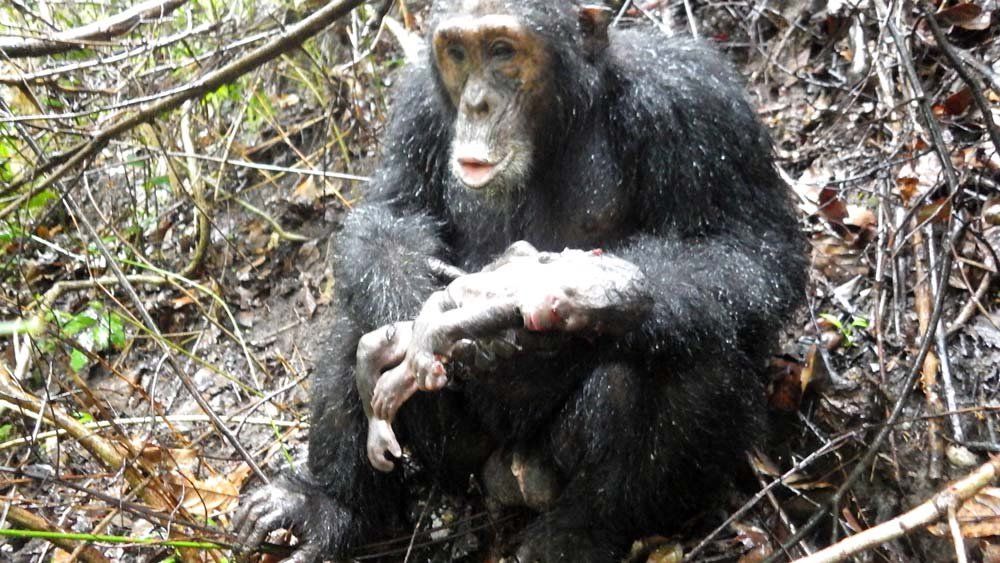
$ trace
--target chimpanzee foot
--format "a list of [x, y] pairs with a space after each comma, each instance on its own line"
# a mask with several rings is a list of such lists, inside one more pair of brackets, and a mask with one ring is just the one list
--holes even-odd
[[398, 458], [402, 456], [402, 451], [389, 422], [381, 419], [370, 419], [366, 446], [369, 463], [378, 470], [387, 473], [394, 469], [394, 463], [387, 458], [386, 453]]
[[555, 501], [561, 489], [559, 478], [550, 460], [529, 450], [503, 448], [494, 452], [487, 461], [482, 470], [482, 477], [489, 503], [494, 506], [509, 507], [523, 506], [540, 512], [549, 508]]
[[258, 549], [270, 533], [279, 529], [289, 529], [300, 539], [292, 556], [286, 559], [285, 563], [313, 563], [330, 554], [334, 542], [343, 537], [350, 524], [351, 516], [349, 511], [312, 485], [297, 482], [283, 474], [270, 484], [258, 489], [243, 499], [232, 523], [232, 529], [237, 539], [237, 559], [244, 561]]

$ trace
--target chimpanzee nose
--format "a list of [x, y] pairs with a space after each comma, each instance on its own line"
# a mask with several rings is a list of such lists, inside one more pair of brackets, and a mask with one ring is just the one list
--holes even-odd
[[468, 84], [463, 97], [463, 109], [469, 116], [484, 117], [488, 115], [490, 111], [490, 104], [488, 98], [488, 89], [478, 82]]

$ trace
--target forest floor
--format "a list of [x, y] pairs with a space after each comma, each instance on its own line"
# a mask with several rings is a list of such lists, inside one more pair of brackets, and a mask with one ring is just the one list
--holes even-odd
[[[224, 560], [229, 553], [192, 540], [228, 545], [227, 527], [241, 492], [257, 485], [253, 466], [270, 475], [303, 455], [308, 428], [309, 375], [324, 358], [336, 284], [327, 259], [343, 215], [363, 197], [387, 109], [388, 94], [413, 34], [423, 32], [424, 1], [397, 2], [385, 21], [374, 4], [355, 10], [304, 43], [197, 92], [191, 85], [284, 34], [327, 3], [307, 0], [162, 0], [138, 19], [53, 44], [52, 29], [74, 29], [128, 10], [130, 1], [90, 3], [12, 2], [0, 8], [0, 82], [0, 561]], [[747, 476], [724, 505], [681, 531], [637, 540], [631, 561], [756, 561], [803, 557], [847, 536], [867, 538], [864, 558], [875, 561], [1000, 560], [1000, 491], [988, 478], [1000, 469], [997, 422], [1000, 409], [1000, 154], [1000, 28], [996, 0], [949, 1], [932, 8], [876, 0], [855, 2], [663, 1], [616, 3], [622, 26], [649, 25], [670, 33], [695, 33], [718, 46], [746, 75], [750, 97], [773, 134], [780, 169], [792, 189], [813, 256], [808, 302], [772, 363], [769, 399], [776, 430], [772, 445], [743, 459]], [[412, 533], [358, 548], [358, 559], [429, 561], [488, 560], [525, 515], [487, 516], [475, 490], [462, 497], [443, 496], [412, 475]], [[944, 490], [972, 500], [939, 504], [923, 519], [892, 521]], [[948, 482], [983, 474], [983, 479], [947, 490]], [[121, 124], [153, 106], [142, 120]], [[227, 428], [243, 453], [217, 427]], [[105, 142], [87, 144], [100, 131]]]

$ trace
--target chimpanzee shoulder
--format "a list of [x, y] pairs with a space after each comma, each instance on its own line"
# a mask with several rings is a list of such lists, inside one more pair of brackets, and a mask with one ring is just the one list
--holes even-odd
[[[697, 233], [706, 229], [726, 227], [717, 221], [750, 220], [763, 210], [766, 223], [775, 214], [767, 212], [775, 201], [783, 202], [787, 191], [773, 167], [771, 140], [748, 101], [740, 77], [715, 49], [703, 42], [683, 37], [668, 38], [651, 29], [612, 30], [608, 54], [606, 104], [609, 112], [609, 130], [621, 153], [638, 158], [642, 184], [658, 205], [644, 207], [660, 217], [647, 217], [648, 221], [660, 223], [659, 228], [674, 227], [682, 233]], [[783, 213], [775, 222], [784, 220], [789, 214]]]

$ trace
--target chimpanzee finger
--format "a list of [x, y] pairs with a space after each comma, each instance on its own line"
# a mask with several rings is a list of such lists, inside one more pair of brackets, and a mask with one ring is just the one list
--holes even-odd
[[255, 549], [259, 544], [254, 544], [249, 541], [260, 521], [265, 518], [271, 513], [280, 513], [280, 507], [276, 507], [271, 501], [272, 494], [269, 487], [264, 487], [256, 492], [251, 498], [251, 502], [243, 519], [239, 528], [237, 528], [235, 533], [239, 544], [243, 549]]
[[299, 546], [293, 554], [289, 558], [285, 559], [285, 563], [313, 563], [320, 560], [322, 554], [322, 547], [318, 544], [307, 541]]
[[231, 528], [236, 536], [242, 541], [242, 531], [244, 527], [248, 522], [251, 511], [255, 508], [262, 498], [261, 494], [264, 489], [258, 489], [241, 501], [231, 523]]
[[243, 543], [243, 548], [249, 552], [257, 549], [271, 532], [281, 527], [285, 520], [284, 514], [279, 511], [273, 511], [258, 518], [254, 524], [250, 529], [247, 537]]

